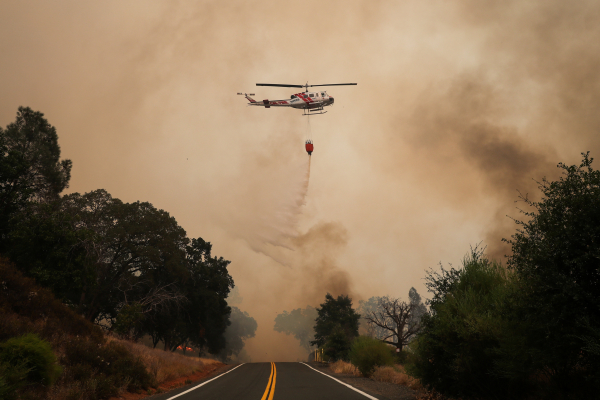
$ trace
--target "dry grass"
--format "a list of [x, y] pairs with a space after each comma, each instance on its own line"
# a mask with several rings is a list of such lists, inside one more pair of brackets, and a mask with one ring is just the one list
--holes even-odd
[[158, 349], [153, 349], [141, 344], [119, 339], [112, 337], [108, 337], [108, 341], [116, 341], [128, 348], [135, 357], [139, 357], [159, 385], [164, 382], [170, 380], [193, 374], [198, 371], [203, 370], [205, 366], [212, 364], [218, 363], [218, 361], [212, 359], [195, 357], [188, 357], [175, 353]]
[[[370, 378], [376, 381], [385, 382], [406, 386], [414, 390], [422, 390], [423, 388], [418, 380], [408, 375], [402, 365], [395, 365], [394, 367], [390, 366], [378, 367]], [[342, 361], [338, 361], [332, 364], [328, 367], [335, 373], [350, 374], [356, 376], [362, 376], [358, 370], [353, 364]]]
[[353, 365], [353, 364], [339, 360], [329, 366], [330, 369], [335, 373], [349, 374], [357, 376], [361, 375], [357, 368]]
[[409, 376], [401, 365], [396, 365], [392, 367], [390, 366], [378, 367], [370, 378], [376, 381], [389, 382], [401, 385], [406, 386], [412, 389], [417, 390], [421, 389], [422, 387], [419, 381], [414, 378]]
[[417, 396], [417, 400], [453, 400], [451, 399], [433, 391], [424, 390], [419, 392]]

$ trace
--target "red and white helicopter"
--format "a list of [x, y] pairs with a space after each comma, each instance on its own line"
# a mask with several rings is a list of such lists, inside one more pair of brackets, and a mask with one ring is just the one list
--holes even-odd
[[257, 101], [250, 97], [255, 94], [238, 93], [238, 95], [244, 95], [252, 106], [262, 106], [266, 108], [275, 107], [290, 107], [304, 110], [303, 115], [325, 114], [324, 107], [333, 105], [335, 99], [329, 95], [324, 91], [309, 92], [308, 87], [327, 86], [356, 85], [358, 83], [346, 83], [330, 84], [310, 85], [307, 83], [303, 85], [273, 84], [257, 83], [257, 86], [292, 87], [305, 88], [305, 91], [293, 94], [290, 99], [280, 100], [270, 100], [266, 99], [261, 101]]

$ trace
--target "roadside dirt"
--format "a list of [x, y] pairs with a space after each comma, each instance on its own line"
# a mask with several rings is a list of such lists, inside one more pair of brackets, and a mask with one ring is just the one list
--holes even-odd
[[328, 364], [324, 364], [312, 362], [309, 364], [314, 368], [341, 381], [366, 392], [376, 395], [384, 400], [417, 400], [418, 396], [418, 392], [405, 386], [387, 382], [379, 382], [368, 378], [355, 376], [348, 374], [339, 374], [335, 373], [330, 369]]
[[[165, 393], [173, 389], [193, 384], [201, 380], [207, 379], [222, 373], [235, 366], [236, 365], [230, 365], [219, 363], [207, 365], [205, 369], [198, 371], [193, 374], [164, 382], [159, 385], [158, 389], [151, 389], [151, 393], [146, 392], [140, 393], [134, 393], [126, 392], [117, 397], [110, 398], [109, 400], [136, 400], [145, 398], [158, 393]], [[189, 379], [190, 382], [186, 383]]]

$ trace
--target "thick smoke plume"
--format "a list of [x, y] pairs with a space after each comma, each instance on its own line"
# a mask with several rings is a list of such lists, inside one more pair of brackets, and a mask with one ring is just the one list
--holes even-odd
[[[272, 331], [274, 317], [283, 311], [322, 303], [325, 291], [351, 294], [355, 301], [389, 293], [406, 293], [413, 285], [424, 297], [423, 271], [441, 261], [458, 263], [470, 246], [483, 240], [492, 256], [501, 257], [509, 251], [499, 240], [510, 236], [517, 226], [506, 215], [518, 218], [518, 192], [537, 197], [536, 180], [557, 175], [556, 163], [576, 164], [585, 150], [600, 158], [600, 3], [594, 0], [529, 2], [463, 0], [448, 2], [334, 0], [325, 2], [170, 1], [39, 2], [26, 0], [0, 2], [0, 47], [3, 57], [0, 91], [0, 127], [12, 122], [20, 104], [41, 111], [57, 129], [63, 156], [74, 161], [69, 191], [86, 192], [100, 188], [125, 201], [148, 201], [172, 214], [192, 238], [200, 236], [214, 244], [214, 253], [231, 260], [230, 270], [244, 300], [239, 306], [259, 323], [255, 337], [247, 340], [245, 348], [254, 361], [305, 359], [295, 338]], [[326, 88], [336, 101], [326, 114], [303, 121], [298, 110], [246, 107], [239, 91], [257, 91], [257, 99], [286, 99], [294, 90], [253, 86], [258, 82], [300, 84], [358, 82], [358, 86]], [[307, 165], [303, 131], [309, 122], [315, 144], [308, 195], [305, 188]], [[311, 41], [296, 32], [299, 21], [307, 28], [326, 33]]]

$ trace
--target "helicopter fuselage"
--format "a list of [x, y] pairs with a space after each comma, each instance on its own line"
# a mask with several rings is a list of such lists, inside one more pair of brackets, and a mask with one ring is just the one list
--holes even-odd
[[249, 100], [249, 105], [256, 106], [262, 106], [266, 108], [275, 107], [290, 107], [298, 109], [321, 109], [325, 106], [331, 106], [334, 102], [334, 98], [328, 95], [326, 91], [322, 91], [318, 92], [300, 92], [292, 95], [290, 99], [280, 100], [270, 100], [266, 99], [261, 101], [256, 101], [248, 95], [244, 95]]

